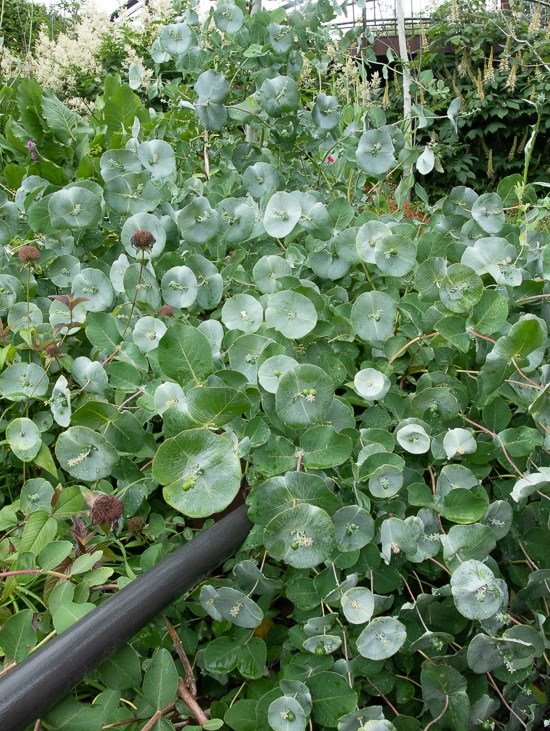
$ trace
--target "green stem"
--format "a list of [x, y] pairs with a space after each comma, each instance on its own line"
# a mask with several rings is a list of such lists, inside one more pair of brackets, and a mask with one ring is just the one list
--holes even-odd
[[122, 334], [122, 339], [124, 339], [126, 333], [131, 320], [136, 305], [138, 289], [141, 282], [142, 274], [144, 266], [145, 258], [145, 253], [146, 252], [142, 251], [142, 256], [140, 264], [140, 269], [137, 283], [136, 284], [135, 291], [133, 299], [129, 316]]

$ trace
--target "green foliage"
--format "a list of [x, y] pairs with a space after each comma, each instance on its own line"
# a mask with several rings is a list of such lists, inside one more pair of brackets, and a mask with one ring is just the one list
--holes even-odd
[[[412, 92], [417, 102], [418, 122], [419, 141], [430, 142], [443, 178], [435, 179], [431, 176], [430, 184], [440, 190], [457, 183], [483, 190], [486, 186], [494, 186], [511, 173], [522, 173], [528, 155], [530, 163], [529, 176], [530, 181], [545, 178], [550, 163], [545, 142], [548, 131], [548, 53], [549, 47], [547, 10], [540, 4], [527, 2], [513, 3], [511, 9], [489, 9], [484, 2], [457, 3], [453, 1], [442, 4], [435, 12], [426, 33], [427, 46], [423, 49], [421, 63], [413, 60], [414, 78]], [[460, 109], [455, 120], [434, 133], [426, 108], [432, 113], [441, 113], [452, 98], [460, 98]], [[397, 109], [387, 114], [391, 120], [401, 112]]]
[[[430, 167], [424, 147], [406, 151], [401, 131], [356, 103], [335, 104], [331, 90], [300, 94], [303, 59], [322, 67], [329, 6], [308, 7], [304, 15], [279, 9], [248, 14], [240, 3], [220, 3], [201, 26], [192, 10], [159, 31], [152, 53], [158, 72], [148, 92], [158, 108], [146, 107], [117, 74], [106, 78], [92, 117], [85, 119], [28, 78], [1, 90], [0, 292], [1, 566], [3, 577], [0, 642], [6, 668], [65, 628], [188, 539], [237, 498], [246, 500], [254, 527], [241, 551], [107, 661], [42, 720], [44, 729], [159, 728], [305, 729], [374, 730], [539, 728], [548, 702], [547, 645], [549, 439], [548, 366], [549, 236], [541, 228], [550, 205], [514, 175], [488, 194], [458, 185], [431, 207], [426, 219], [391, 208], [380, 192], [395, 169]], [[457, 108], [447, 104], [443, 126], [457, 120]], [[403, 202], [410, 180], [394, 192]]]
[[43, 25], [47, 28], [52, 38], [56, 37], [60, 31], [64, 31], [68, 21], [65, 16], [68, 9], [71, 13], [70, 22], [77, 18], [78, 4], [65, 3], [65, 7], [56, 6], [48, 7], [44, 4], [36, 3], [25, 0], [4, 0], [1, 7], [0, 16], [0, 27], [5, 47], [18, 54], [32, 51], [33, 46], [39, 31]]

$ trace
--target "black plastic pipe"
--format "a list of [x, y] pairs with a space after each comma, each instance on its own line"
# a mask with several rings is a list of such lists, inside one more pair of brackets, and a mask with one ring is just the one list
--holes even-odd
[[244, 504], [169, 555], [155, 566], [148, 570], [43, 647], [29, 656], [0, 680], [0, 730], [5, 731], [23, 731], [65, 696], [68, 692], [154, 618], [159, 612], [193, 587], [239, 549], [252, 527]]

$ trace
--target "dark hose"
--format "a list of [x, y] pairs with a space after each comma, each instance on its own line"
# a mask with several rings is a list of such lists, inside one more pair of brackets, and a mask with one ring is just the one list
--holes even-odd
[[178, 549], [122, 589], [43, 647], [29, 656], [0, 680], [0, 730], [5, 731], [23, 731], [66, 695], [69, 691], [148, 623], [164, 608], [189, 590], [239, 549], [251, 527], [244, 504]]

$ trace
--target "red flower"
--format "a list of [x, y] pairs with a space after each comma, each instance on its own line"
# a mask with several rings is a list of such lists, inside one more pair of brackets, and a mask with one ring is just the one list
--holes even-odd
[[335, 158], [330, 155], [327, 158], [327, 162], [329, 163], [333, 163], [335, 160]]

